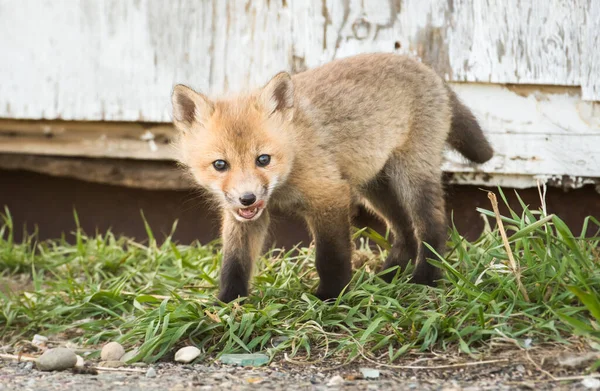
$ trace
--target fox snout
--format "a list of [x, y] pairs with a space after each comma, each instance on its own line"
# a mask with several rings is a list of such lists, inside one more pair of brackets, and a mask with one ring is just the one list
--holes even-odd
[[256, 202], [257, 198], [255, 194], [251, 192], [247, 192], [242, 194], [239, 198], [240, 203], [245, 206], [250, 206]]
[[259, 218], [265, 208], [266, 208], [268, 195], [266, 191], [256, 191], [248, 190], [238, 191], [232, 190], [225, 195], [229, 203], [229, 208], [231, 212], [237, 220], [244, 222], [255, 220]]

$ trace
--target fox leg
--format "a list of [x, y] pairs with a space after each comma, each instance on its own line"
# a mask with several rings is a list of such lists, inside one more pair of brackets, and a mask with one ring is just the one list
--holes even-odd
[[433, 178], [427, 178], [418, 182], [415, 187], [409, 190], [410, 194], [404, 196], [409, 200], [413, 223], [416, 227], [417, 233], [421, 241], [421, 248], [418, 259], [412, 278], [412, 282], [431, 286], [435, 285], [435, 280], [441, 278], [441, 270], [430, 264], [425, 260], [429, 258], [436, 259], [438, 258], [433, 251], [423, 244], [423, 242], [427, 243], [440, 255], [444, 255], [445, 244], [447, 237], [447, 225], [445, 209], [445, 203], [441, 181], [441, 172], [438, 181]]
[[251, 276], [254, 262], [260, 255], [267, 234], [269, 223], [269, 218], [268, 213], [265, 209], [262, 216], [255, 221], [243, 222], [239, 222], [229, 213], [225, 213], [222, 232], [223, 242], [223, 257], [220, 280], [220, 291], [218, 297], [222, 302], [229, 302], [239, 297], [244, 297], [248, 295], [248, 286]]
[[[416, 264], [412, 278], [412, 282], [421, 284], [434, 285], [434, 281], [440, 277], [440, 271], [425, 260], [429, 258], [436, 258], [434, 253], [422, 243], [427, 243], [439, 253], [443, 252], [447, 230], [444, 199], [441, 181], [441, 169], [422, 165], [408, 159], [392, 158], [378, 179], [369, 185], [364, 191], [364, 195], [375, 210], [385, 218], [391, 226], [394, 236], [393, 247], [384, 264], [384, 270], [399, 265], [403, 270], [411, 259]], [[391, 281], [396, 273], [388, 273], [382, 276], [387, 281]]]
[[322, 300], [336, 298], [344, 288], [351, 281], [352, 271], [351, 266], [352, 246], [350, 230], [350, 192], [348, 186], [340, 186], [336, 191], [336, 187], [325, 185], [321, 187], [328, 190], [329, 194], [321, 195], [308, 212], [306, 218], [314, 239], [316, 248], [316, 268], [320, 278], [320, 282], [315, 295]]
[[[383, 270], [386, 270], [399, 265], [400, 270], [404, 271], [410, 261], [416, 262], [418, 251], [418, 243], [410, 214], [406, 207], [401, 200], [391, 178], [386, 173], [382, 173], [362, 190], [362, 194], [367, 202], [367, 207], [371, 209], [386, 221], [393, 234], [393, 244], [384, 263]], [[391, 271], [381, 276], [385, 281], [391, 282], [397, 271]]]

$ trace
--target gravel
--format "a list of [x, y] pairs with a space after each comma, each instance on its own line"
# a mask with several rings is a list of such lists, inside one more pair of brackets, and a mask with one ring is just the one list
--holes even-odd
[[146, 371], [145, 376], [148, 378], [154, 378], [158, 375], [157, 374], [156, 370], [152, 367], [151, 367]]
[[500, 366], [495, 365], [443, 370], [405, 370], [377, 367], [380, 376], [376, 379], [365, 379], [360, 370], [366, 363], [351, 365], [329, 370], [336, 363], [323, 363], [318, 366], [306, 365], [294, 365], [284, 362], [277, 362], [261, 367], [244, 367], [215, 364], [192, 364], [158, 363], [148, 367], [128, 366], [110, 371], [90, 372], [86, 374], [75, 374], [70, 371], [54, 372], [43, 372], [35, 369], [28, 363], [0, 360], [0, 390], [43, 390], [54, 391], [71, 390], [102, 391], [107, 390], [130, 391], [138, 390], [149, 391], [159, 390], [180, 391], [189, 389], [208, 390], [228, 389], [232, 391], [243, 390], [369, 390], [374, 391], [391, 389], [398, 390], [448, 391], [457, 390], [473, 391], [494, 390], [588, 390], [597, 383], [592, 381], [550, 382], [544, 374], [536, 371], [534, 367], [521, 362], [510, 363]]

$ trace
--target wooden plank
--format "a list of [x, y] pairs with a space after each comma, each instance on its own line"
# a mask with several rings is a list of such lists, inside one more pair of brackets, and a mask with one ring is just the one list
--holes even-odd
[[508, 134], [488, 133], [488, 137], [496, 151], [494, 156], [487, 164], [475, 166], [454, 151], [450, 151], [446, 154], [445, 171], [452, 172], [482, 172], [492, 174], [529, 175], [536, 176], [566, 175], [588, 177], [600, 177], [600, 134], [592, 135], [563, 135], [555, 134], [551, 135], [535, 134]]
[[44, 121], [32, 121], [0, 120], [0, 152], [44, 155], [67, 156], [103, 157], [153, 160], [168, 160], [173, 158], [174, 151], [170, 144], [171, 139], [175, 131], [171, 124], [96, 122]]
[[[485, 84], [455, 83], [452, 86], [464, 102], [474, 111], [496, 151], [494, 158], [484, 166], [474, 166], [452, 150], [447, 153], [444, 168], [447, 172], [457, 174], [453, 177], [459, 182], [484, 184], [509, 183], [514, 187], [534, 186], [537, 178], [546, 179], [567, 177], [576, 178], [574, 186], [594, 178], [600, 178], [600, 103], [582, 101], [578, 89], [570, 88], [523, 86], [502, 86]], [[140, 123], [0, 120], [0, 152], [56, 156], [70, 156], [125, 159], [160, 160], [171, 160], [176, 154], [169, 144], [175, 132], [170, 124]]]
[[[17, 154], [6, 154], [0, 153], [0, 170], [10, 170], [29, 171], [57, 177], [66, 177], [89, 182], [152, 190], [183, 190], [194, 189], [201, 192], [186, 171], [169, 161], [156, 161], [129, 159], [95, 158], [55, 156], [44, 156]], [[450, 184], [497, 186], [516, 188], [525, 188], [536, 187], [538, 180], [551, 186], [561, 187], [565, 189], [578, 188], [584, 185], [595, 184], [600, 193], [600, 178], [565, 175], [525, 175], [478, 171], [463, 172], [447, 171], [446, 180]]]
[[582, 61], [581, 44], [584, 26], [584, 21], [589, 10], [589, 0], [519, 1], [502, 1], [484, 2], [473, 0], [455, 2], [455, 10], [452, 14], [453, 22], [449, 36], [450, 41], [448, 53], [451, 59], [453, 80], [488, 82], [540, 84], [580, 85]]
[[489, 84], [461, 83], [450, 83], [463, 102], [474, 112], [488, 133], [509, 134], [574, 135], [600, 135], [600, 102], [587, 102], [582, 100], [579, 88], [528, 85], [524, 86], [516, 85], [505, 86]]
[[600, 85], [598, 33], [600, 14], [598, 2], [590, 0], [515, 0], [487, 2], [475, 0], [391, 0], [387, 1], [337, 0], [310, 1], [300, 0], [173, 0], [167, 5], [161, 0], [140, 0], [132, 2], [117, 0], [92, 1], [80, 0], [0, 0], [0, 44], [4, 57], [0, 64], [0, 118], [169, 122], [169, 97], [174, 83], [182, 82], [208, 93], [224, 93], [262, 84], [280, 70], [299, 71], [338, 58], [364, 52], [381, 51], [413, 54], [431, 64], [450, 81], [546, 84], [582, 86], [585, 100], [600, 100]]
[[592, 0], [586, 17], [584, 26], [585, 30], [583, 38], [583, 51], [584, 57], [582, 63], [583, 67], [582, 72], [582, 97], [586, 100], [600, 100], [600, 1]]
[[152, 190], [185, 190], [195, 187], [190, 177], [182, 169], [177, 167], [173, 162], [161, 161], [152, 161], [125, 159], [95, 159], [49, 156], [6, 154], [0, 154], [0, 170], [25, 170], [58, 177], [66, 177], [96, 183], [110, 184], [111, 185]]

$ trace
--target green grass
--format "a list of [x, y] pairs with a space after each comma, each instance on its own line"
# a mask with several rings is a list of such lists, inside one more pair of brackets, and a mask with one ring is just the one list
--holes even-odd
[[[65, 239], [38, 242], [34, 234], [20, 243], [14, 243], [11, 216], [6, 210], [0, 232], [0, 274], [5, 278], [26, 274], [33, 284], [24, 292], [0, 294], [0, 338], [5, 345], [30, 337], [35, 333], [49, 335], [61, 333], [79, 344], [96, 345], [109, 340], [118, 340], [128, 348], [140, 346], [136, 360], [155, 362], [181, 344], [194, 344], [202, 350], [204, 359], [222, 353], [263, 351], [273, 356], [284, 353], [299, 360], [319, 360], [326, 357], [347, 360], [362, 356], [382, 362], [392, 362], [410, 351], [458, 351], [477, 356], [494, 338], [509, 339], [521, 345], [529, 338], [535, 344], [550, 342], [567, 344], [574, 334], [592, 342], [600, 340], [600, 284], [599, 235], [586, 239], [582, 232], [599, 230], [600, 224], [593, 216], [585, 219], [581, 233], [572, 233], [559, 217], [532, 210], [523, 204], [523, 211], [513, 212], [503, 218], [512, 253], [519, 267], [518, 274], [512, 270], [499, 232], [488, 227], [478, 240], [470, 243], [451, 228], [446, 258], [430, 261], [445, 270], [445, 281], [438, 289], [406, 284], [407, 275], [401, 275], [395, 284], [387, 285], [371, 270], [386, 255], [368, 252], [368, 243], [388, 248], [387, 240], [372, 231], [357, 231], [363, 252], [372, 259], [356, 271], [349, 289], [335, 303], [323, 304], [312, 295], [318, 282], [314, 267], [314, 248], [304, 248], [287, 252], [272, 250], [259, 261], [249, 298], [241, 303], [215, 304], [221, 255], [219, 242], [188, 246], [178, 245], [168, 237], [157, 240], [147, 225], [148, 238], [143, 243], [106, 233], [89, 236], [78, 230], [68, 244]], [[479, 210], [494, 225], [494, 212]], [[517, 283], [517, 274], [528, 296], [527, 301]]]

